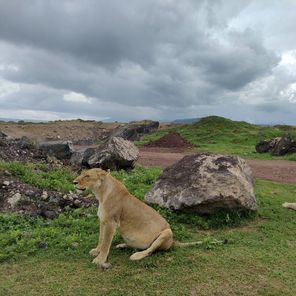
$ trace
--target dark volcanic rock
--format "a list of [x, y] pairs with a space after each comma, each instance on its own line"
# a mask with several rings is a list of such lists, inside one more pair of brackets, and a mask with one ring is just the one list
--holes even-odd
[[249, 167], [244, 160], [239, 157], [218, 155], [203, 153], [186, 156], [178, 162], [164, 170], [163, 174], [159, 177], [151, 191], [145, 196], [145, 200], [149, 203], [155, 203], [159, 205], [170, 209], [188, 211], [204, 214], [213, 213], [221, 209], [234, 210], [256, 210], [256, 200], [254, 190], [254, 183], [251, 171]]
[[265, 153], [270, 151], [271, 149], [270, 145], [270, 141], [268, 140], [264, 140], [259, 142], [258, 142], [255, 147], [256, 151], [259, 153]]
[[132, 141], [139, 140], [143, 135], [151, 133], [157, 130], [159, 126], [159, 122], [155, 121], [144, 121], [140, 122], [132, 122], [125, 126], [117, 128], [115, 131], [111, 136], [112, 137], [120, 137], [126, 140]]
[[272, 154], [275, 156], [280, 156], [290, 153], [296, 152], [296, 142], [293, 140], [288, 136], [285, 136], [281, 138], [280, 139], [275, 145], [272, 150]]
[[6, 139], [7, 137], [7, 135], [1, 131], [0, 132], [0, 139]]
[[288, 136], [282, 136], [284, 137], [279, 137], [268, 140], [260, 141], [260, 142], [256, 144], [256, 151], [259, 153], [271, 152], [272, 155], [277, 156], [282, 156], [289, 153], [293, 153], [296, 152], [296, 141], [292, 139]]
[[43, 142], [39, 144], [39, 149], [46, 155], [51, 156], [55, 156], [56, 158], [61, 160], [70, 159], [73, 153], [72, 142], [68, 141], [51, 141], [49, 142]]
[[21, 149], [29, 149], [27, 150], [34, 149], [35, 147], [35, 146], [32, 140], [31, 141], [28, 137], [24, 136], [19, 140], [19, 145]]

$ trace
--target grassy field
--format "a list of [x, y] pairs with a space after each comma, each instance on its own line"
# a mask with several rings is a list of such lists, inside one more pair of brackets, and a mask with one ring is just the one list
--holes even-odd
[[138, 145], [141, 146], [158, 139], [164, 135], [171, 131], [176, 131], [196, 147], [198, 151], [207, 151], [216, 153], [231, 154], [239, 155], [245, 158], [274, 159], [279, 159], [296, 160], [296, 153], [281, 158], [272, 156], [268, 153], [261, 154], [256, 153], [255, 146], [258, 141], [272, 138], [288, 134], [295, 138], [296, 138], [296, 127], [288, 126], [277, 126], [271, 127], [254, 125], [246, 122], [236, 122], [225, 118], [214, 116], [202, 118], [198, 123], [187, 125], [177, 125], [169, 128], [161, 129], [154, 133], [146, 136], [143, 140], [137, 142]]
[[[257, 180], [256, 191], [258, 202], [258, 212], [255, 216], [238, 213], [222, 213], [208, 217], [180, 214], [157, 208], [171, 223], [176, 239], [183, 241], [204, 240], [204, 245], [185, 248], [175, 248], [167, 252], [157, 253], [139, 262], [131, 262], [128, 258], [135, 250], [119, 250], [112, 248], [108, 259], [112, 266], [110, 270], [103, 272], [90, 263], [92, 259], [88, 256], [88, 251], [96, 245], [98, 237], [98, 223], [95, 209], [87, 209], [69, 210], [54, 220], [36, 219], [9, 214], [0, 214], [0, 295], [212, 295], [296, 295], [296, 271], [295, 266], [296, 238], [295, 233], [296, 225], [295, 212], [280, 207], [283, 202], [295, 200], [296, 186], [279, 184], [265, 181]], [[141, 199], [160, 173], [159, 169], [150, 169], [138, 168], [131, 173], [119, 172], [114, 175], [123, 181], [131, 192]], [[208, 242], [212, 239], [228, 240], [222, 246], [211, 246]], [[118, 234], [114, 239], [113, 246], [122, 241]], [[70, 180], [64, 180], [65, 185], [70, 185]], [[17, 175], [21, 169], [16, 169], [13, 173]]]

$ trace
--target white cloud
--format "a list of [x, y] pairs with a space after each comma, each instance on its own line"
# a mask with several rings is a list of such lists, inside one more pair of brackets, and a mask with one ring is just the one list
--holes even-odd
[[18, 83], [14, 83], [0, 78], [0, 101], [1, 103], [1, 99], [5, 99], [8, 95], [19, 92], [20, 90], [20, 85]]
[[110, 119], [107, 117], [101, 117], [82, 115], [78, 113], [74, 113], [54, 112], [50, 112], [41, 110], [37, 110], [5, 109], [1, 109], [0, 112], [0, 118], [22, 119], [27, 119], [45, 121], [52, 121], [62, 119], [67, 120], [74, 119], [78, 119], [78, 118], [86, 120], [105, 120], [103, 121]]
[[92, 100], [91, 98], [84, 95], [80, 93], [72, 92], [71, 92], [64, 94], [63, 99], [63, 100], [67, 102], [78, 103], [85, 103], [89, 104], [93, 101]]

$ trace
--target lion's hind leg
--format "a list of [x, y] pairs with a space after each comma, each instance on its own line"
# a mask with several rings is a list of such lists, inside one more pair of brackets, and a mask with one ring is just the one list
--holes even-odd
[[170, 248], [172, 246], [173, 242], [173, 235], [171, 229], [166, 229], [164, 230], [163, 230], [153, 243], [152, 243], [150, 247], [143, 251], [134, 253], [134, 254], [130, 256], [130, 259], [133, 260], [140, 260], [152, 254], [154, 251], [159, 250], [166, 250]]

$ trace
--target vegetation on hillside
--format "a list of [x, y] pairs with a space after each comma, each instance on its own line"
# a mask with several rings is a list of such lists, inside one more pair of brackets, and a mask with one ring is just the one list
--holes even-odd
[[[171, 131], [175, 131], [177, 132], [196, 147], [198, 151], [207, 151], [216, 153], [233, 154], [239, 155], [248, 158], [278, 159], [278, 157], [274, 157], [267, 153], [263, 154], [256, 153], [255, 146], [259, 141], [289, 134], [294, 138], [296, 138], [296, 127], [283, 125], [273, 126], [261, 126], [252, 124], [245, 122], [238, 122], [218, 116], [210, 116], [201, 119], [199, 122], [192, 124], [179, 126], [180, 125], [158, 130], [158, 131], [145, 137], [140, 141], [136, 142], [140, 147], [150, 142], [155, 141]], [[296, 154], [292, 154], [284, 157], [283, 159], [296, 160]]]
[[8, 162], [0, 161], [0, 169], [10, 171], [11, 174], [16, 177], [20, 180], [26, 183], [41, 189], [47, 189], [59, 191], [67, 191], [74, 190], [74, 187], [72, 183], [74, 177], [74, 173], [70, 169], [66, 167], [56, 168], [51, 168], [45, 163], [32, 163], [12, 162]]

